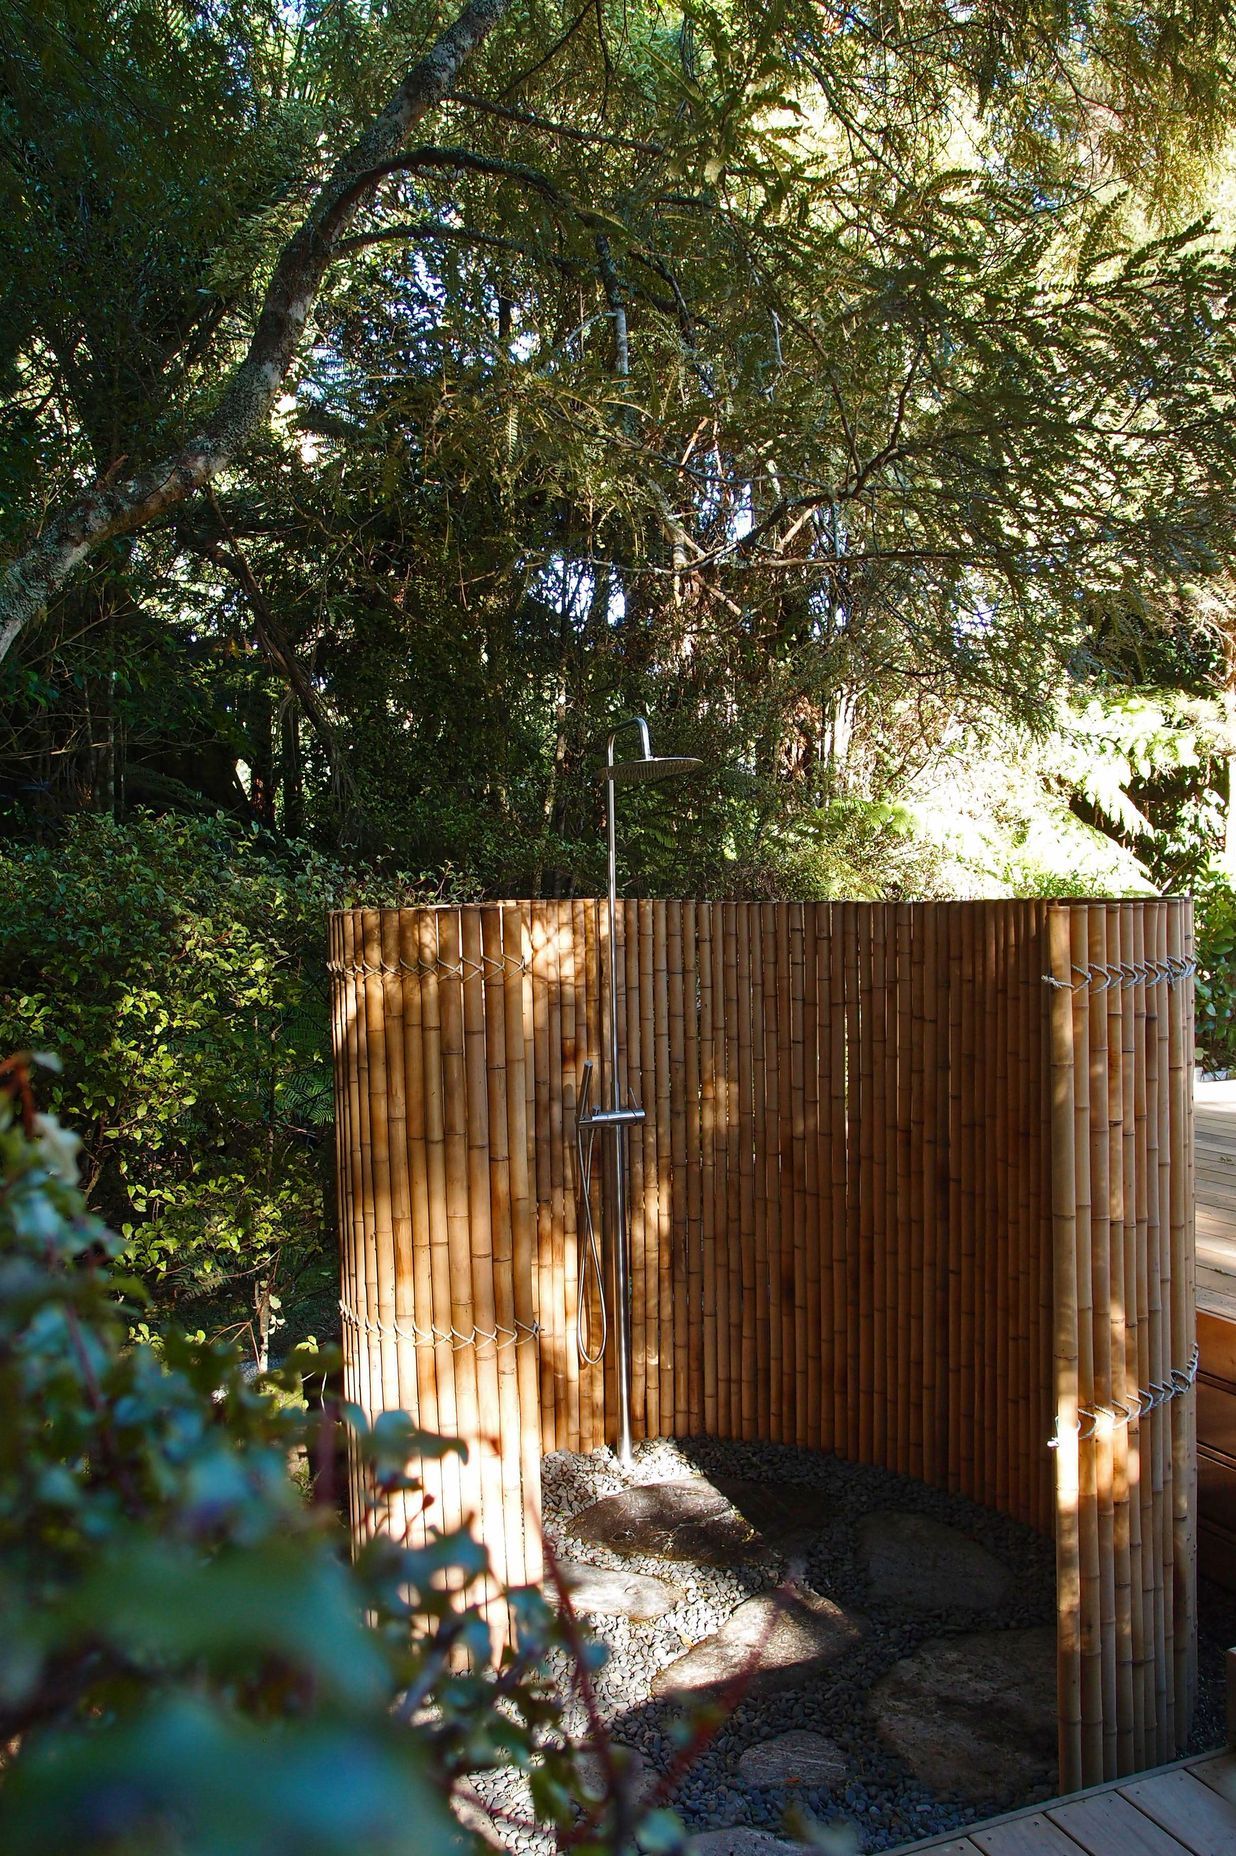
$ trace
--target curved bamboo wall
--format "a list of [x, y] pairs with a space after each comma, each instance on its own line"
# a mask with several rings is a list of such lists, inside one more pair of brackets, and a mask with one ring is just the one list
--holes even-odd
[[[1167, 1759], [1186, 1736], [1194, 1683], [1192, 1466], [1191, 917], [1188, 903], [757, 904], [642, 901], [620, 905], [619, 1008], [628, 1075], [648, 1116], [631, 1140], [635, 1435], [711, 1434], [799, 1442], [947, 1486], [1057, 1535], [1062, 1788]], [[471, 1457], [423, 1466], [432, 1508], [402, 1517], [414, 1537], [473, 1516], [502, 1580], [539, 1578], [539, 1453], [591, 1449], [611, 1436], [612, 1366], [582, 1368], [574, 1342], [581, 1264], [573, 1127], [583, 1060], [605, 1050], [597, 959], [605, 912], [592, 901], [339, 913], [331, 921], [348, 1396], [370, 1412], [401, 1405], [429, 1429], [466, 1439]]]

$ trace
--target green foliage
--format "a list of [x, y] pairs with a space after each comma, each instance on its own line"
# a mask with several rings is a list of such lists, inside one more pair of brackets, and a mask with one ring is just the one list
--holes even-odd
[[1221, 874], [1216, 868], [1195, 892], [1195, 927], [1198, 974], [1196, 985], [1196, 1041], [1211, 1068], [1236, 1070], [1236, 894], [1229, 874]]
[[136, 817], [123, 826], [85, 814], [45, 841], [12, 844], [0, 851], [0, 1042], [56, 1050], [64, 1067], [53, 1091], [53, 1109], [84, 1131], [83, 1178], [90, 1203], [124, 1237], [126, 1265], [143, 1278], [157, 1300], [156, 1325], [172, 1313], [200, 1323], [247, 1323], [259, 1355], [291, 1296], [315, 1296], [329, 1309], [335, 1277], [329, 1162], [332, 1114], [325, 934], [327, 909], [356, 899], [360, 881], [304, 845], [277, 847], [223, 821]]
[[[330, 1364], [311, 1352], [293, 1357], [281, 1373], [254, 1382], [229, 1348], [170, 1336], [161, 1354], [127, 1341], [132, 1286], [112, 1265], [122, 1246], [85, 1208], [73, 1181], [75, 1143], [52, 1117], [35, 1114], [22, 1062], [6, 1065], [0, 1102], [0, 1486], [0, 1727], [7, 1753], [0, 1789], [0, 1843], [11, 1856], [138, 1856], [274, 1856], [280, 1851], [401, 1856], [467, 1847], [446, 1806], [459, 1773], [493, 1763], [528, 1762], [548, 1735], [552, 1753], [535, 1761], [553, 1774], [556, 1709], [536, 1669], [550, 1646], [572, 1649], [534, 1591], [517, 1595], [525, 1642], [495, 1671], [485, 1624], [464, 1597], [485, 1559], [467, 1533], [444, 1535], [417, 1551], [379, 1535], [349, 1565], [328, 1485], [306, 1503], [288, 1473], [289, 1456], [323, 1441], [323, 1420], [305, 1411], [300, 1374]], [[353, 1412], [355, 1444], [384, 1502], [410, 1484], [404, 1468], [413, 1450], [437, 1447], [391, 1413], [369, 1432]], [[473, 1671], [451, 1674], [451, 1646], [469, 1646]]]

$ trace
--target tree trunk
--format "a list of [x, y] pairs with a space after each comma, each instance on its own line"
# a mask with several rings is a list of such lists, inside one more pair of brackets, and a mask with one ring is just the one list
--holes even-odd
[[51, 597], [93, 550], [112, 537], [140, 528], [215, 478], [266, 420], [287, 375], [326, 272], [348, 226], [373, 193], [414, 126], [449, 93], [461, 69], [505, 13], [510, 0], [470, 0], [424, 58], [402, 81], [385, 107], [340, 158], [315, 195], [305, 220], [285, 245], [276, 262], [248, 352], [231, 377], [206, 425], [180, 449], [132, 477], [120, 478], [124, 457], [77, 497], [49, 515], [36, 538], [0, 574], [0, 659], [41, 615]]

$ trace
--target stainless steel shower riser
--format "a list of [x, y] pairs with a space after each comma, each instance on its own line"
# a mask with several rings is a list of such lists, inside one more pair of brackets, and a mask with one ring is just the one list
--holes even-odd
[[[612, 1249], [614, 1288], [614, 1334], [618, 1355], [618, 1458], [625, 1467], [631, 1465], [632, 1297], [628, 1193], [629, 1129], [646, 1118], [628, 1087], [625, 1106], [619, 1064], [616, 908], [616, 786], [655, 782], [700, 768], [701, 760], [686, 756], [653, 756], [646, 718], [632, 715], [608, 736], [606, 763], [608, 880], [607, 884], [608, 976], [605, 970], [604, 946], [598, 950], [600, 988], [608, 991], [609, 1011], [608, 1069], [609, 1106], [590, 1110], [593, 1061], [585, 1061], [576, 1126], [576, 1142], [585, 1239], [578, 1306], [577, 1341], [582, 1360], [595, 1366], [604, 1355], [609, 1331], [604, 1270], [591, 1210], [590, 1191], [594, 1141], [598, 1131], [612, 1136], [613, 1213], [603, 1221]], [[600, 1337], [595, 1350], [590, 1344], [587, 1304], [587, 1272], [590, 1265], [596, 1277], [600, 1308]], [[639, 758], [615, 763], [614, 746], [618, 735], [632, 726], [638, 730], [642, 752]]]

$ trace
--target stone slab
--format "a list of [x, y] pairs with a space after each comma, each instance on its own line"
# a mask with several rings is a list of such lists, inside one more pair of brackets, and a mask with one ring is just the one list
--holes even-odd
[[682, 1589], [658, 1578], [629, 1571], [600, 1568], [578, 1561], [561, 1561], [558, 1569], [575, 1610], [586, 1615], [622, 1616], [633, 1622], [645, 1622], [657, 1619], [683, 1600]]
[[697, 1833], [689, 1839], [687, 1846], [689, 1856], [787, 1856], [807, 1851], [811, 1846], [786, 1840], [764, 1830], [742, 1826], [726, 1829], [716, 1829]]
[[1011, 1581], [1007, 1568], [976, 1540], [950, 1526], [915, 1512], [887, 1510], [863, 1515], [857, 1526], [860, 1559], [866, 1573], [873, 1602], [897, 1604], [917, 1613], [927, 1610], [996, 1610], [1007, 1596]]
[[649, 1555], [680, 1562], [721, 1566], [741, 1564], [771, 1553], [791, 1551], [805, 1542], [826, 1518], [820, 1493], [795, 1485], [772, 1487], [734, 1479], [697, 1477], [673, 1481], [638, 1484], [596, 1502], [573, 1518], [569, 1530], [576, 1539], [631, 1556]]
[[746, 1694], [761, 1695], [797, 1686], [845, 1653], [863, 1635], [865, 1621], [844, 1611], [830, 1600], [800, 1589], [784, 1587], [775, 1592], [760, 1594], [740, 1604], [715, 1634], [696, 1645], [655, 1675], [651, 1689], [657, 1698], [719, 1690], [744, 1677]]
[[847, 1774], [847, 1760], [835, 1742], [823, 1735], [807, 1730], [793, 1730], [749, 1747], [738, 1760], [737, 1773], [740, 1780], [752, 1787], [821, 1786], [845, 1781]]
[[881, 1735], [921, 1782], [938, 1795], [956, 1796], [974, 1804], [990, 1804], [1056, 1780], [1056, 1632], [1051, 1626], [1034, 1629], [975, 1633], [927, 1640], [909, 1657], [899, 1662], [873, 1688], [869, 1705]]

